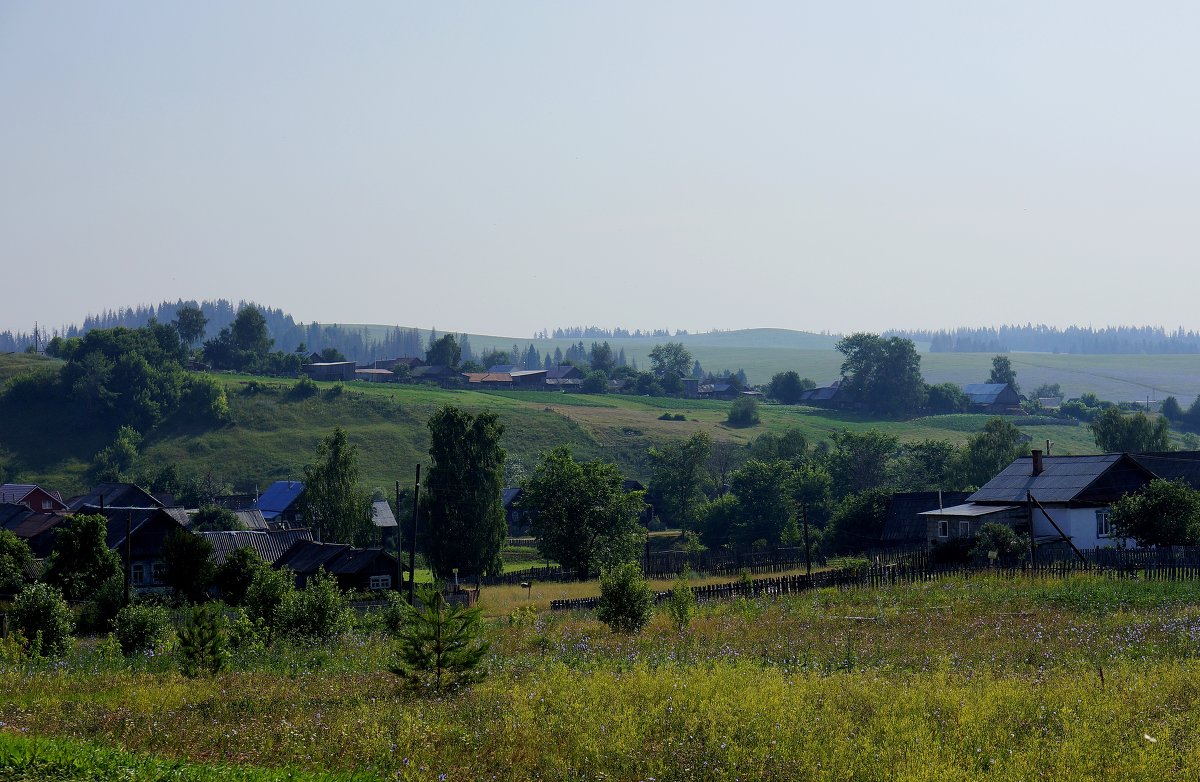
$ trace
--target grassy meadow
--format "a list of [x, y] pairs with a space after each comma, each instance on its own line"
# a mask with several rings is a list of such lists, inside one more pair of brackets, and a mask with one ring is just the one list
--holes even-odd
[[180, 779], [207, 779], [214, 769], [236, 767], [241, 779], [277, 779], [282, 772], [396, 780], [550, 779], [697, 780], [1195, 779], [1200, 772], [1200, 584], [1108, 580], [1094, 575], [1043, 581], [983, 576], [880, 590], [824, 591], [784, 598], [708, 604], [685, 630], [659, 615], [639, 635], [615, 635], [589, 615], [554, 614], [521, 608], [487, 623], [486, 679], [454, 694], [404, 691], [386, 670], [392, 642], [369, 626], [328, 644], [236, 652], [232, 672], [192, 681], [175, 674], [172, 650], [126, 660], [86, 641], [63, 661], [0, 663], [0, 770], [31, 767], [29, 746], [39, 743], [54, 772], [15, 779], [83, 779], [92, 757], [109, 768], [179, 768]]

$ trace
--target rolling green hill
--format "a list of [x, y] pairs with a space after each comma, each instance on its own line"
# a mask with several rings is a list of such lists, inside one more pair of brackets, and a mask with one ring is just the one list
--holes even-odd
[[[961, 444], [987, 420], [983, 415], [936, 416], [906, 421], [882, 421], [802, 407], [762, 405], [762, 424], [743, 430], [724, 426], [728, 402], [530, 392], [485, 392], [355, 383], [343, 387], [321, 382], [319, 395], [299, 401], [287, 393], [294, 382], [225, 375], [233, 421], [220, 427], [171, 420], [146, 436], [136, 471], [175, 464], [182, 473], [222, 476], [241, 490], [252, 490], [278, 479], [296, 478], [313, 458], [319, 440], [341, 425], [358, 448], [365, 483], [389, 491], [395, 479], [409, 484], [415, 464], [425, 461], [428, 447], [427, 418], [442, 404], [452, 404], [473, 412], [497, 412], [506, 429], [503, 442], [511, 459], [531, 468], [541, 453], [566, 442], [580, 459], [603, 458], [617, 463], [628, 476], [648, 478], [647, 449], [657, 443], [705, 431], [717, 440], [745, 444], [763, 432], [799, 428], [814, 442], [825, 440], [838, 429], [889, 431], [904, 441], [941, 437]], [[34, 403], [23, 414], [0, 419], [0, 463], [7, 464], [11, 479], [40, 482], [70, 494], [88, 487], [87, 470], [93, 455], [108, 442], [110, 432]], [[1086, 428], [1054, 422], [1049, 425], [1023, 425], [1032, 441], [1054, 440], [1054, 453], [1081, 453], [1095, 450]], [[685, 415], [685, 421], [663, 421], [658, 417], [667, 411]]]

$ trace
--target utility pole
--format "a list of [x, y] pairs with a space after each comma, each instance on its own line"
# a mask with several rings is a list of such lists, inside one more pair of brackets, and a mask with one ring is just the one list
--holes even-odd
[[420, 478], [421, 466], [417, 463], [416, 470], [416, 478], [414, 492], [411, 534], [409, 544], [409, 581], [408, 598], [410, 605], [415, 606], [415, 550], [418, 527], [418, 522], [420, 487]]
[[397, 524], [395, 534], [395, 539], [397, 570], [396, 590], [401, 591], [404, 586], [403, 574], [404, 570], [402, 556], [402, 537], [400, 533], [401, 529], [399, 525], [399, 516], [401, 505], [401, 498], [400, 483], [397, 479], [395, 482], [395, 505], [397, 520]]
[[803, 527], [804, 531], [806, 571], [806, 576], [811, 577], [811, 565], [810, 542], [809, 529], [807, 513], [807, 503], [801, 503]]
[[132, 550], [131, 546], [132, 524], [132, 512], [130, 509], [127, 514], [126, 532], [125, 541], [125, 567], [124, 590], [124, 605], [129, 606], [131, 599], [132, 563]]

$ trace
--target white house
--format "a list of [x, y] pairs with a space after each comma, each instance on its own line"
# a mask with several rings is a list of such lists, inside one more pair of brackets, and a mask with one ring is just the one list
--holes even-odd
[[957, 538], [973, 537], [983, 523], [994, 522], [1008, 524], [1020, 532], [1031, 532], [1037, 545], [1068, 545], [1064, 537], [1081, 550], [1121, 544], [1121, 540], [1112, 536], [1108, 520], [1110, 505], [1125, 494], [1138, 491], [1158, 476], [1128, 453], [1083, 456], [1045, 456], [1035, 449], [1029, 457], [1020, 457], [959, 505], [925, 512], [929, 543], [945, 543]]

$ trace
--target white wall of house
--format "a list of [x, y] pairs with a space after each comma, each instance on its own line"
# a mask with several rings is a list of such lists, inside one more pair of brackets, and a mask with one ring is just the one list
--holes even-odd
[[[1106, 522], [1108, 509], [1084, 508], [1073, 508], [1046, 506], [1050, 516], [1078, 549], [1087, 549], [1119, 546], [1123, 544], [1122, 539], [1106, 534]], [[1041, 510], [1033, 508], [1033, 528], [1035, 537], [1040, 541], [1058, 534]]]

